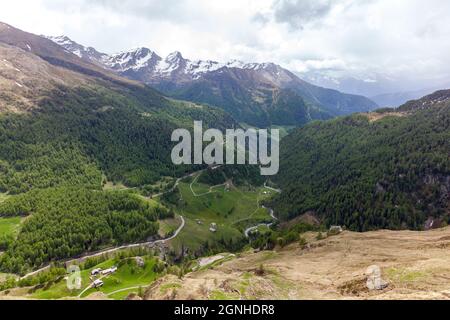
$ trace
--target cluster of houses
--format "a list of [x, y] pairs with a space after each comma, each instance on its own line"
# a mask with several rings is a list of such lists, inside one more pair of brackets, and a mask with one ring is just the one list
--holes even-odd
[[[216, 233], [218, 231], [218, 227], [217, 223], [211, 223], [209, 229], [210, 232], [212, 233]], [[201, 219], [196, 219], [197, 224], [199, 225], [203, 225], [203, 221], [199, 220]]]
[[[91, 276], [94, 277], [101, 275], [100, 276], [104, 277], [108, 276], [117, 272], [118, 268], [114, 266], [115, 267], [113, 267], [103, 270], [100, 268], [95, 269], [91, 271]], [[97, 279], [93, 281], [92, 287], [95, 288], [99, 288], [103, 286], [105, 284], [104, 283], [101, 279]]]

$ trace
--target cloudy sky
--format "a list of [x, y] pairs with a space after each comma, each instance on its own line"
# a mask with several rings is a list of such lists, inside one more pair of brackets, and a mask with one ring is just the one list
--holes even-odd
[[30, 32], [49, 35], [64, 34], [83, 44], [93, 46], [107, 54], [139, 46], [146, 46], [163, 56], [175, 50], [181, 51], [185, 57], [193, 59], [209, 59], [222, 61], [237, 59], [249, 62], [275, 62], [300, 74], [315, 73], [325, 75], [356, 76], [367, 82], [375, 81], [377, 76], [413, 82], [418, 88], [450, 79], [450, 0], [377, 0], [165, 0], [1, 0], [0, 20]]

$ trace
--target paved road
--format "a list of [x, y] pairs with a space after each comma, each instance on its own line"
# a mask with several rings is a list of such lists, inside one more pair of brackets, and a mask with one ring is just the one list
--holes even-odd
[[[84, 261], [88, 259], [115, 252], [120, 250], [147, 246], [154, 245], [167, 242], [176, 238], [179, 234], [185, 227], [185, 221], [184, 217], [180, 216], [182, 223], [179, 228], [171, 238], [165, 239], [144, 243], [128, 245], [114, 248], [102, 251], [89, 255], [83, 256], [79, 258], [75, 259], [61, 261], [69, 264], [76, 261]], [[169, 190], [159, 194], [153, 196], [153, 198], [160, 197], [165, 194], [172, 192], [176, 189], [181, 181], [190, 177], [194, 177], [194, 176], [207, 170], [206, 168], [202, 170], [198, 171], [177, 179], [173, 187]], [[50, 269], [51, 265], [49, 265], [35, 271], [31, 272], [20, 278], [20, 279], [24, 279], [35, 275]], [[249, 228], [245, 232], [246, 237], [249, 237], [249, 233], [253, 230], [257, 229], [259, 226], [266, 225], [270, 227], [273, 223], [271, 224], [263, 224]], [[264, 187], [268, 189], [276, 192], [281, 194], [281, 190], [276, 189], [269, 187], [265, 183]], [[218, 165], [214, 167], [211, 170], [215, 170], [221, 167], [221, 165]], [[274, 216], [272, 208], [271, 211], [271, 215], [275, 220], [279, 220]], [[196, 193], [191, 189], [194, 195]]]
[[[267, 226], [269, 229], [277, 220], [278, 222], [278, 218], [275, 216], [274, 211], [273, 209], [267, 208], [269, 210], [270, 214], [270, 215], [274, 221], [273, 222], [268, 224], [264, 223], [259, 224], [255, 226], [247, 228], [245, 231], [245, 237], [248, 238], [250, 237], [250, 233], [255, 230], [262, 226]], [[265, 208], [263, 205], [262, 208]]]
[[268, 186], [267, 187], [267, 182], [265, 182], [264, 186], [265, 188], [275, 192], [278, 193], [282, 193], [282, 190], [273, 188]]
[[95, 253], [87, 256], [83, 256], [83, 257], [79, 259], [74, 259], [66, 262], [68, 262], [68, 263], [82, 260], [86, 260], [90, 258], [94, 258], [105, 254], [109, 254], [120, 250], [136, 248], [140, 247], [144, 247], [158, 244], [165, 243], [176, 238], [183, 229], [184, 229], [185, 225], [185, 221], [184, 217], [180, 216], [179, 216], [182, 222], [180, 226], [172, 236], [168, 238], [150, 242], [142, 243], [127, 245], [106, 250]]
[[[185, 225], [185, 221], [183, 217], [181, 217], [182, 221], [182, 225], [172, 237], [168, 239], [160, 240], [154, 242], [125, 246], [114, 248], [96, 253], [91, 255], [81, 257], [77, 259], [67, 260], [61, 262], [69, 263], [82, 260], [86, 260], [86, 259], [99, 256], [120, 250], [124, 249], [137, 247], [146, 246], [153, 244], [163, 243], [171, 240], [178, 236], [178, 235]], [[169, 190], [159, 194], [152, 196], [152, 198], [157, 198], [174, 191], [178, 186], [181, 181], [190, 177], [193, 177], [200, 173], [201, 173], [208, 169], [202, 169], [204, 170], [197, 171], [177, 179], [173, 187]], [[20, 278], [20, 279], [24, 279], [35, 275], [50, 269], [51, 265], [49, 265], [35, 271], [31, 272]], [[215, 170], [221, 167], [221, 164], [216, 166], [212, 167], [212, 170]]]
[[[185, 225], [185, 221], [184, 217], [180, 216], [182, 222], [180, 226], [172, 236], [166, 239], [162, 239], [160, 240], [143, 243], [127, 245], [101, 251], [75, 259], [67, 260], [61, 262], [68, 264], [75, 262], [85, 261], [90, 258], [93, 258], [112, 253], [120, 250], [129, 249], [154, 245], [165, 243], [174, 239], [178, 236], [180, 232], [184, 229]], [[50, 265], [30, 273], [20, 278], [23, 279], [30, 277], [47, 270], [50, 268]]]
[[[182, 223], [181, 225], [174, 234], [174, 235], [169, 238], [150, 242], [140, 244], [136, 244], [125, 246], [120, 247], [108, 250], [91, 255], [83, 258], [84, 259], [86, 259], [96, 257], [105, 254], [107, 254], [120, 250], [132, 248], [148, 246], [167, 242], [176, 238], [183, 229], [184, 229], [185, 225], [185, 221], [184, 217], [180, 216]], [[83, 294], [87, 291], [92, 288], [93, 284], [92, 282], [91, 284], [82, 291], [78, 296], [78, 298], [81, 298]], [[123, 289], [118, 291], [108, 294], [111, 295], [118, 292], [124, 291], [127, 289]], [[77, 259], [75, 260], [69, 261], [69, 263], [75, 261], [80, 261]], [[105, 277], [100, 277], [99, 280], [103, 279]], [[131, 290], [135, 288], [129, 288], [128, 290]]]

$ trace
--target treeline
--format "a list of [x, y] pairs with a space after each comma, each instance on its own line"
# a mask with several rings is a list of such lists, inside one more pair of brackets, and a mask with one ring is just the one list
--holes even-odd
[[327, 225], [343, 225], [352, 230], [364, 231], [382, 228], [395, 229], [422, 229], [428, 217], [440, 218], [444, 224], [450, 222], [448, 207], [450, 184], [450, 106], [447, 104], [414, 111], [402, 117], [392, 116], [376, 121], [370, 121], [366, 115], [356, 115], [321, 123], [315, 123], [297, 130], [281, 142], [281, 166], [279, 175], [275, 179], [283, 191], [270, 205], [285, 221], [308, 212], [313, 212]]
[[163, 207], [153, 208], [144, 200], [135, 195], [127, 193], [94, 191], [75, 187], [70, 188], [59, 188], [34, 191], [29, 196], [25, 195], [10, 198], [0, 205], [0, 216], [10, 215], [14, 213], [31, 214], [22, 225], [17, 239], [10, 243], [5, 253], [0, 256], [0, 271], [22, 274], [30, 270], [44, 265], [50, 262], [76, 256], [86, 252], [96, 251], [104, 247], [146, 241], [156, 236], [159, 228], [157, 219], [167, 217], [174, 214]]
[[259, 166], [255, 165], [224, 165], [220, 167], [215, 169], [211, 168], [211, 167], [204, 171], [202, 175], [199, 177], [198, 182], [206, 184], [213, 186], [222, 184], [231, 179], [235, 185], [240, 186], [246, 185], [259, 186], [264, 184], [265, 177], [261, 175]]
[[281, 228], [277, 225], [273, 225], [269, 231], [262, 233], [257, 232], [256, 234], [250, 235], [251, 245], [254, 249], [267, 250], [273, 250], [276, 246], [284, 247], [295, 242], [304, 242], [304, 239], [302, 238], [302, 234], [311, 231], [323, 231], [323, 227], [304, 223], [298, 223], [294, 225], [286, 228]]

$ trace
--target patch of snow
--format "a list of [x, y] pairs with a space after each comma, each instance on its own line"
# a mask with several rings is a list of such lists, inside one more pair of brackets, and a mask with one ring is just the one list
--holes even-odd
[[80, 50], [77, 50], [73, 51], [73, 53], [74, 54], [81, 58], [82, 56], [82, 54]]
[[187, 65], [185, 69], [185, 74], [189, 74], [194, 76], [194, 78], [198, 77], [202, 74], [215, 71], [220, 69], [224, 67], [225, 65], [218, 62], [209, 60], [207, 61], [198, 60], [193, 62], [189, 61], [188, 60]]
[[31, 46], [28, 44], [26, 44], [26, 46], [29, 52], [30, 50], [31, 52]]
[[18, 72], [21, 72], [21, 70], [13, 66], [12, 63], [5, 59], [2, 59], [2, 61], [6, 67], [11, 68]]
[[138, 70], [148, 65], [148, 61], [151, 60], [153, 56], [153, 52], [149, 51], [147, 54], [142, 57], [138, 58], [135, 63], [135, 65], [133, 68], [134, 70]]
[[15, 82], [15, 84], [21, 88], [23, 88], [23, 85], [19, 84], [21, 83]]
[[183, 58], [179, 52], [174, 52], [169, 55], [166, 59], [162, 60], [157, 64], [155, 68], [155, 72], [163, 74], [170, 74], [174, 71], [179, 69]]
[[62, 35], [60, 36], [52, 36], [46, 37], [50, 40], [51, 40], [59, 45], [64, 47], [74, 45], [74, 42], [70, 40], [67, 36]]
[[136, 71], [148, 66], [150, 62], [153, 58], [157, 60], [160, 59], [154, 52], [147, 48], [139, 48], [128, 51], [120, 52], [111, 56], [103, 56], [101, 60], [104, 64], [110, 68], [117, 69], [123, 72], [132, 69]]
[[152, 67], [152, 72], [156, 75], [163, 77], [169, 77], [176, 71], [181, 72], [195, 80], [208, 73], [218, 71], [223, 68], [233, 68], [258, 71], [265, 70], [276, 76], [281, 77], [280, 69], [275, 65], [271, 63], [247, 63], [237, 60], [231, 60], [225, 63], [209, 60], [198, 60], [192, 61], [184, 58], [180, 52], [176, 51], [170, 54], [164, 59], [160, 57], [154, 52], [149, 49], [142, 47], [120, 52], [112, 55], [102, 54], [93, 58], [91, 56], [96, 53], [94, 48], [87, 48], [77, 44], [65, 36], [59, 36], [55, 37], [46, 37], [80, 57], [84, 56], [88, 56], [97, 61], [107, 68], [122, 72], [133, 70], [137, 72], [145, 68]]

